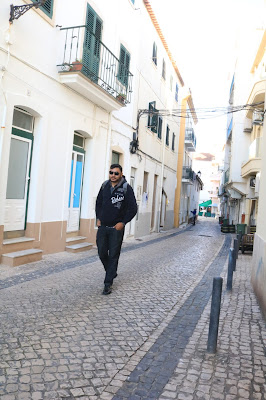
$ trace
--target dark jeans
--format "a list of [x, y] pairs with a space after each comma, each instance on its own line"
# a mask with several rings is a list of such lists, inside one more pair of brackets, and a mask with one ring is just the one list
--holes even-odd
[[117, 272], [117, 268], [124, 234], [124, 229], [119, 231], [114, 228], [110, 227], [100, 226], [98, 229], [96, 241], [98, 249], [98, 254], [106, 272], [104, 283], [106, 285], [112, 285], [112, 284]]

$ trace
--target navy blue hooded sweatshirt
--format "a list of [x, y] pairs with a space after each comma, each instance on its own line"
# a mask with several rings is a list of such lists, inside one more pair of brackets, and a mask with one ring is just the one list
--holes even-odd
[[126, 194], [123, 188], [123, 185], [126, 181], [125, 177], [123, 176], [119, 183], [114, 187], [112, 187], [111, 182], [107, 182], [103, 188], [101, 187], [96, 200], [96, 218], [100, 220], [102, 225], [111, 227], [115, 225], [119, 222], [121, 222], [125, 224], [129, 222], [133, 219], [137, 212], [137, 205], [134, 193], [132, 188], [128, 183], [127, 185]]

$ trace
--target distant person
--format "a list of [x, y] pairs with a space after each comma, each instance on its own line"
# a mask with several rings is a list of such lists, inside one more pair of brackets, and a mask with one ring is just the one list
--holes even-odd
[[193, 225], [195, 225], [196, 220], [196, 216], [197, 210], [195, 209], [192, 211], [191, 212], [193, 215], [192, 219], [193, 217]]
[[98, 228], [96, 242], [97, 244], [99, 257], [104, 267], [106, 273], [105, 275], [103, 295], [109, 295], [112, 291], [113, 279], [117, 277], [117, 269], [124, 233], [125, 225], [133, 219], [137, 212], [137, 205], [134, 193], [132, 188], [127, 182], [122, 173], [122, 167], [118, 164], [111, 164], [109, 174], [109, 179], [103, 183], [96, 199], [96, 216]]

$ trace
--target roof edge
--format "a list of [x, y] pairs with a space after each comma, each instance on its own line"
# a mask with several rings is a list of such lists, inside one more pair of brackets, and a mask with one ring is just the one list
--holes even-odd
[[160, 38], [169, 58], [172, 64], [177, 75], [182, 86], [184, 86], [184, 82], [177, 66], [170, 51], [165, 38], [160, 27], [157, 19], [153, 11], [149, 0], [143, 0], [143, 2], [149, 15], [152, 22]]

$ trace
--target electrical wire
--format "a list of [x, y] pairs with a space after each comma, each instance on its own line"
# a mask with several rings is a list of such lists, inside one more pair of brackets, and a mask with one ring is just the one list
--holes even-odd
[[261, 108], [258, 108], [264, 104], [263, 100], [262, 102], [247, 104], [236, 106], [209, 108], [193, 108], [188, 110], [186, 109], [174, 109], [170, 110], [164, 109], [152, 109], [154, 110], [145, 109], [139, 110], [139, 116], [140, 118], [145, 115], [150, 115], [150, 116], [154, 115], [164, 117], [174, 117], [190, 119], [194, 114], [199, 119], [207, 119], [214, 118], [243, 111], [257, 111], [262, 112]]

